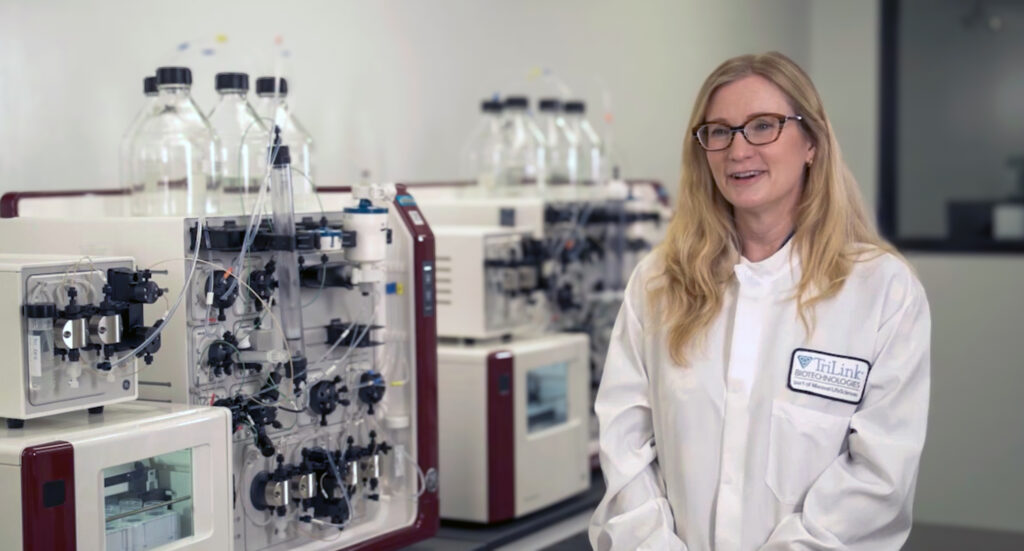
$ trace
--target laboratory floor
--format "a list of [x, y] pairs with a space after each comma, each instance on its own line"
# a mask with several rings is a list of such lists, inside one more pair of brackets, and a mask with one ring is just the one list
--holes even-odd
[[[407, 548], [413, 551], [476, 551], [480, 550], [513, 551], [587, 551], [591, 549], [586, 536], [586, 528], [592, 512], [603, 495], [604, 485], [600, 475], [596, 475], [589, 490], [581, 495], [516, 521], [490, 526], [443, 522], [437, 536]], [[982, 549], [986, 551], [1019, 551], [1024, 549], [1024, 534], [1020, 533], [977, 530], [939, 525], [916, 523], [902, 551], [961, 551], [965, 549]]]

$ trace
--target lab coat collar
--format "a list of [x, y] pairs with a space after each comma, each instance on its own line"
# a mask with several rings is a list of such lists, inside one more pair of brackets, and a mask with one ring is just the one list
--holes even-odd
[[752, 262], [744, 257], [733, 267], [742, 292], [746, 293], [761, 294], [773, 291], [779, 291], [791, 289], [799, 281], [800, 273], [799, 259], [794, 247], [792, 237], [775, 253], [766, 259], [756, 262]]

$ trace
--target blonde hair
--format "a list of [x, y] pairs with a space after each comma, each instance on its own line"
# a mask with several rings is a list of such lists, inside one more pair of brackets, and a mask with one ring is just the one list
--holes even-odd
[[[688, 128], [703, 124], [710, 98], [721, 86], [754, 74], [771, 81], [787, 96], [795, 114], [803, 116], [802, 126], [816, 150], [808, 170], [797, 210], [793, 246], [803, 268], [795, 295], [800, 318], [809, 334], [814, 330], [814, 305], [835, 295], [865, 251], [896, 253], [894, 248], [880, 237], [864, 205], [856, 182], [845, 164], [819, 96], [811, 80], [797, 64], [779, 52], [745, 55], [726, 60], [707, 77], [697, 96]], [[725, 290], [740, 255], [740, 243], [734, 222], [732, 209], [715, 184], [705, 153], [695, 138], [689, 137], [684, 143], [682, 173], [676, 210], [667, 230], [667, 236], [655, 251], [659, 272], [648, 282], [647, 299], [664, 327], [672, 361], [686, 366], [688, 345], [701, 340], [722, 307]]]

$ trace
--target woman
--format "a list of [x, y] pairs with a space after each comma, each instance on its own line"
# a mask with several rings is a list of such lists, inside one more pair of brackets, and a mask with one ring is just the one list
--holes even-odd
[[633, 273], [615, 329], [595, 407], [600, 423], [600, 458], [608, 490], [590, 522], [589, 536], [595, 549], [716, 550], [898, 550], [910, 532], [913, 491], [925, 434], [929, 392], [930, 314], [923, 289], [903, 259], [877, 234], [861, 201], [856, 184], [843, 161], [819, 97], [808, 76], [789, 58], [775, 52], [728, 59], [709, 76], [699, 93], [690, 122], [695, 134], [684, 145], [682, 181], [676, 213], [663, 244]]

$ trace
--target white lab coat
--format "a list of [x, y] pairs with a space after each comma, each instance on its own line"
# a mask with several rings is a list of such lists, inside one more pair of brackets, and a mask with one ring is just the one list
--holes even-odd
[[[914, 490], [926, 429], [930, 374], [930, 314], [924, 290], [908, 266], [888, 253], [856, 264], [838, 295], [816, 306], [817, 328], [809, 338], [799, 318], [793, 294], [800, 275], [799, 261], [790, 242], [770, 258], [755, 263], [742, 259], [726, 292], [721, 312], [709, 327], [704, 348], [689, 347], [690, 367], [678, 367], [670, 358], [664, 333], [645, 305], [645, 284], [655, 274], [657, 259], [651, 254], [632, 275], [613, 334], [595, 407], [600, 424], [600, 460], [608, 490], [589, 526], [590, 543], [598, 550], [774, 551], [846, 549], [872, 551], [898, 550], [909, 534]], [[797, 349], [817, 351], [853, 367], [841, 375], [865, 377], [858, 405], [826, 397], [812, 386], [811, 393], [791, 391], [790, 384], [804, 385], [802, 362], [813, 360]], [[842, 392], [828, 382], [824, 394]], [[849, 379], [827, 379], [855, 386]]]

